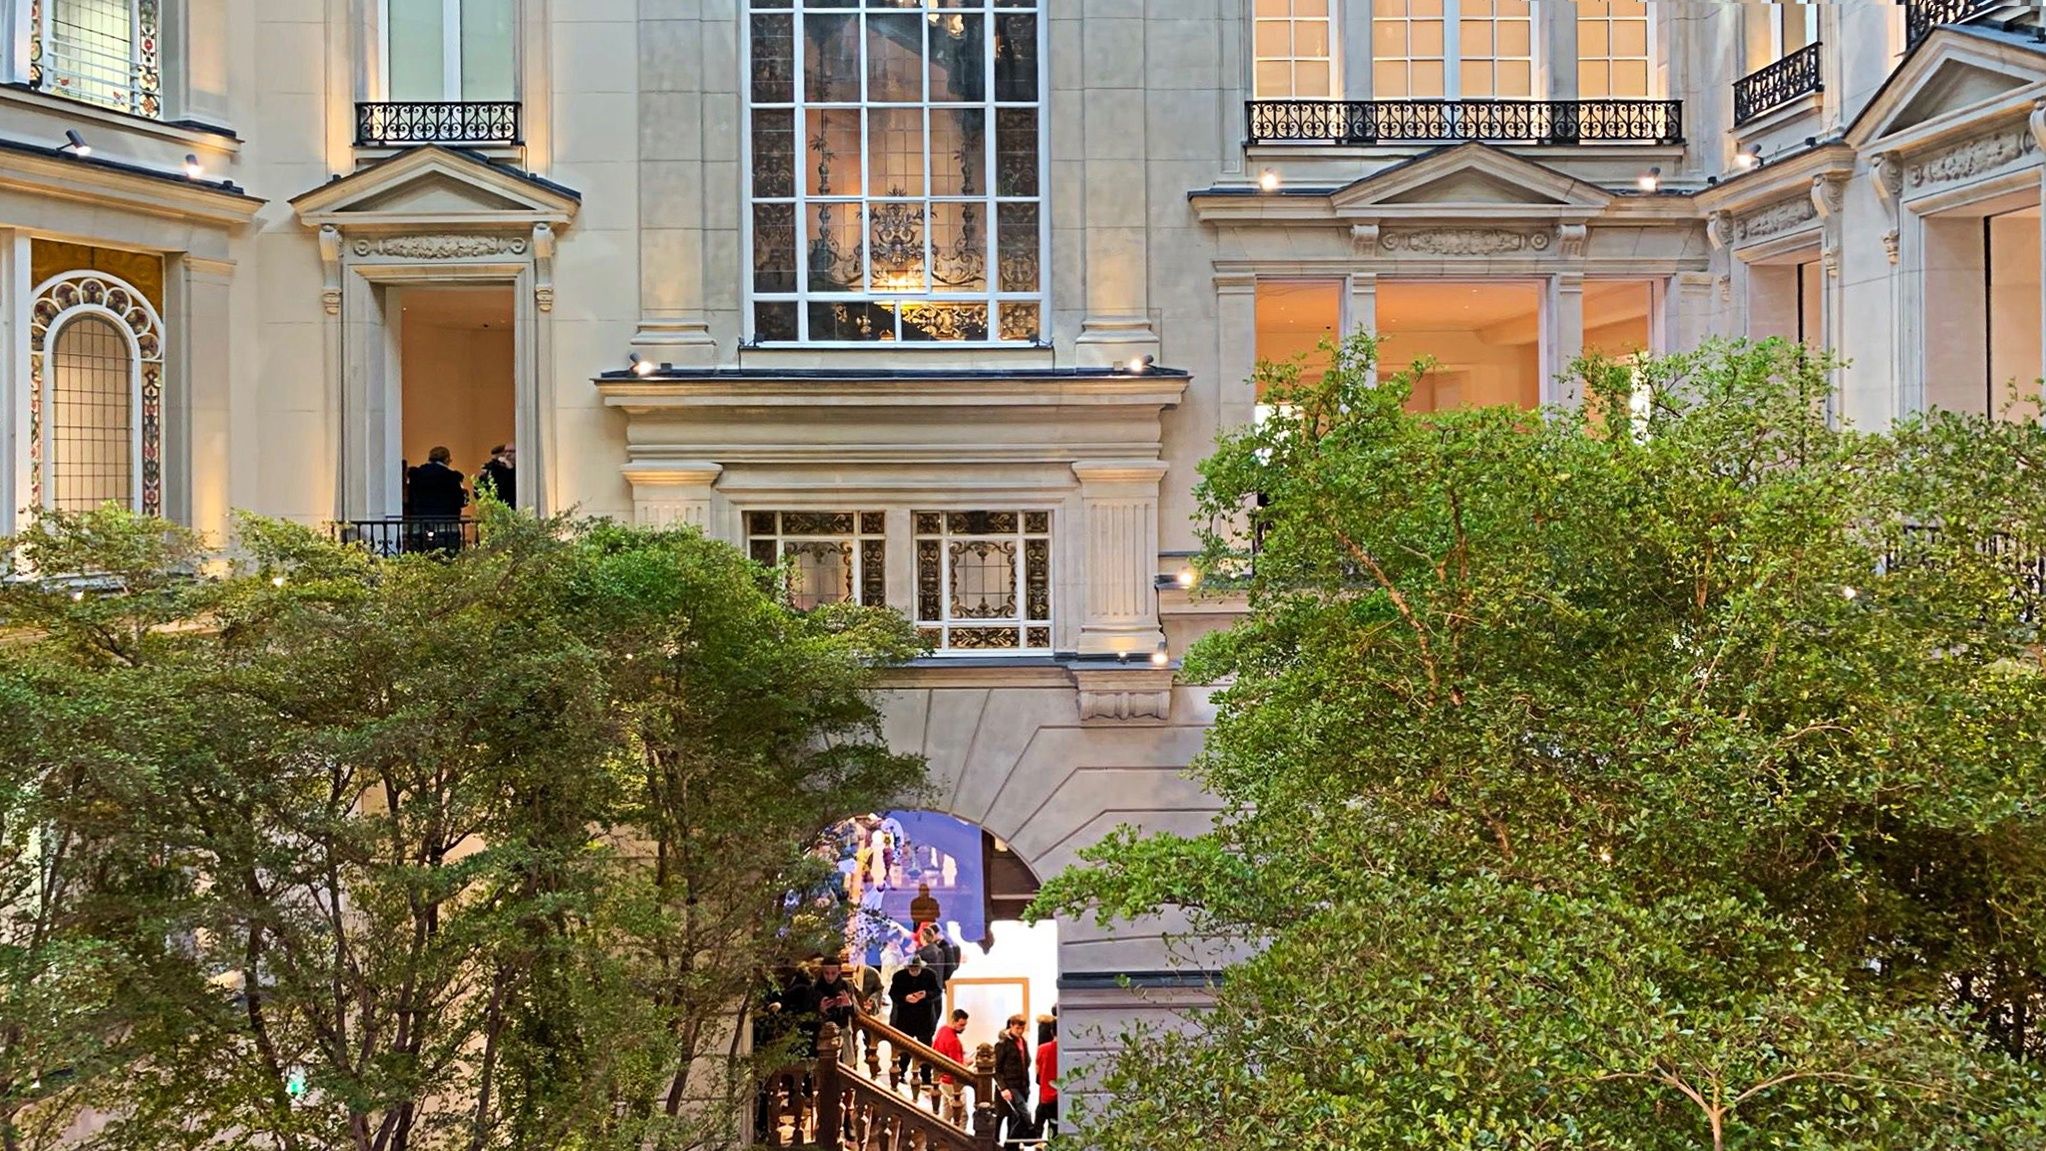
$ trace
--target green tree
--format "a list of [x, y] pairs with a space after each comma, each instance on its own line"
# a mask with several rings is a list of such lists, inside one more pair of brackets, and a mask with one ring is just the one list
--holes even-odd
[[[127, 941], [114, 975], [147, 992], [110, 1032], [122, 1045], [85, 1099], [112, 1118], [97, 1142], [106, 1148], [242, 1147], [409, 1151], [448, 1148], [701, 1146], [727, 1139], [747, 1077], [728, 1046], [758, 973], [812, 942], [788, 930], [781, 897], [806, 876], [805, 847], [831, 819], [892, 800], [917, 785], [921, 765], [883, 750], [867, 691], [875, 666], [914, 650], [899, 618], [851, 609], [797, 614], [739, 553], [694, 534], [487, 513], [480, 548], [382, 561], [287, 524], [246, 520], [238, 565], [215, 571], [190, 538], [118, 512], [47, 519], [18, 544], [37, 575], [5, 592], [6, 622], [28, 639], [8, 655], [33, 710], [91, 715], [5, 753], [48, 814], [115, 806], [122, 817], [78, 834], [143, 863], [137, 881], [96, 890], [68, 939]], [[57, 762], [76, 764], [84, 788], [51, 776]], [[56, 572], [95, 572], [84, 586], [51, 579]]]
[[1102, 1072], [1111, 1094], [1092, 1132], [1102, 1147], [1338, 1148], [1844, 1148], [2046, 1146], [2046, 1102], [2036, 1070], [2046, 888], [2046, 686], [2038, 651], [2039, 557], [2046, 542], [2046, 430], [1940, 414], [1870, 433], [1832, 426], [1823, 409], [1828, 366], [1785, 344], [1722, 345], [1630, 366], [1585, 361], [1582, 411], [1407, 413], [1412, 371], [1372, 386], [1376, 341], [1356, 337], [1315, 381], [1288, 364], [1261, 369], [1273, 418], [1225, 438], [1202, 470], [1208, 573], [1242, 580], [1250, 615], [1191, 653], [1187, 678], [1219, 685], [1220, 720], [1194, 772], [1226, 805], [1206, 836], [1114, 836], [1046, 890], [1043, 907], [1111, 918], [1183, 910], [1194, 941], [1247, 947], [1194, 1029], [1133, 1031]]

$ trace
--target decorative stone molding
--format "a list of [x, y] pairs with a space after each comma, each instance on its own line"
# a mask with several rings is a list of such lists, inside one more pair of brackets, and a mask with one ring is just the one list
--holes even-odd
[[1485, 256], [1547, 251], [1554, 241], [1551, 232], [1469, 227], [1444, 227], [1386, 232], [1380, 238], [1380, 247], [1387, 252], [1408, 252], [1419, 255], [1452, 256]]
[[2027, 126], [2031, 134], [2036, 148], [2046, 149], [2046, 98], [2034, 100], [2033, 109], [2027, 120]]
[[676, 461], [670, 462], [628, 464], [622, 471], [633, 488], [636, 520], [640, 525], [661, 528], [690, 525], [704, 531], [709, 529], [714, 486], [725, 471], [721, 464], [707, 461]]
[[1734, 218], [1732, 213], [1724, 209], [1711, 212], [1707, 219], [1706, 230], [1707, 238], [1714, 250], [1723, 250], [1728, 247], [1734, 236]]
[[1378, 224], [1360, 224], [1352, 226], [1351, 233], [1354, 244], [1361, 252], [1370, 252], [1378, 250], [1381, 230]]
[[534, 258], [534, 291], [536, 306], [543, 313], [552, 311], [555, 298], [553, 279], [553, 263], [556, 246], [556, 236], [550, 224], [543, 222], [534, 225], [532, 241], [532, 250]]
[[[2037, 150], [2041, 144], [2029, 120], [2027, 125], [1981, 135], [1951, 146], [1931, 152], [1914, 162], [1909, 169], [1908, 182], [1915, 189], [1971, 179], [2010, 165]], [[2031, 118], [2036, 120], [2040, 113], [2035, 110]]]
[[1558, 226], [1558, 241], [1561, 255], [1567, 258], [1581, 258], [1585, 255], [1588, 239], [1588, 228], [1585, 224], [1566, 223]]
[[1735, 224], [1735, 236], [1738, 241], [1753, 241], [1795, 230], [1817, 219], [1818, 207], [1811, 195], [1801, 195], [1768, 206], [1739, 218]]
[[361, 258], [378, 257], [418, 260], [445, 260], [479, 258], [503, 255], [522, 256], [528, 252], [529, 240], [522, 236], [443, 234], [361, 237], [352, 244], [353, 255]]
[[1154, 582], [1158, 558], [1160, 485], [1169, 465], [1155, 459], [1082, 461], [1071, 466], [1080, 483], [1087, 573], [1082, 628], [1077, 649], [1083, 654], [1131, 654], [1147, 658], [1165, 638], [1158, 616]]
[[1893, 152], [1881, 152], [1870, 158], [1875, 191], [1891, 225], [1882, 238], [1886, 256], [1892, 265], [1898, 264], [1900, 259], [1900, 226], [1901, 196], [1905, 175], [1902, 161]]
[[342, 265], [342, 236], [338, 228], [330, 224], [319, 228], [318, 239], [323, 269], [322, 304], [327, 315], [336, 316], [340, 314], [343, 296]]
[[1881, 239], [1888, 262], [1893, 265], [1897, 265], [1900, 261], [1901, 237], [1900, 230], [1894, 228], [1885, 232]]
[[1811, 202], [1822, 227], [1821, 246], [1822, 264], [1828, 276], [1837, 276], [1839, 271], [1840, 253], [1841, 209], [1844, 203], [1845, 176], [1838, 174], [1820, 174], [1813, 177], [1810, 190]]
[[1717, 278], [1718, 295], [1721, 303], [1730, 303], [1732, 299], [1732, 277], [1728, 275], [1722, 275]]
[[1169, 718], [1171, 696], [1175, 675], [1170, 669], [1143, 666], [1131, 668], [1097, 669], [1074, 668], [1072, 674], [1078, 693], [1079, 714], [1082, 720], [1103, 720], [1124, 721], [1142, 719], [1164, 720]]

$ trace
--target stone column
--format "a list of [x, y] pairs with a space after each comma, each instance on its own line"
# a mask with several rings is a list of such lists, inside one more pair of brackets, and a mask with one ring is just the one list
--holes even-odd
[[[1374, 272], [1357, 272], [1349, 276], [1349, 297], [1344, 317], [1343, 336], [1364, 332], [1376, 333], [1378, 329], [1376, 301], [1377, 297], [1378, 275]], [[1375, 385], [1380, 375], [1375, 367], [1370, 374], [1368, 382]]]
[[1246, 273], [1225, 273], [1216, 276], [1219, 404], [1219, 422], [1224, 429], [1248, 426], [1255, 417], [1256, 394], [1254, 377], [1257, 359], [1256, 336], [1256, 276]]
[[[734, 239], [741, 199], [738, 136], [742, 123], [739, 27], [730, 5], [686, 5], [687, 15], [655, 19], [644, 13], [671, 6], [643, 4], [638, 36], [640, 319], [631, 346], [647, 361], [693, 367], [715, 366], [719, 354], [709, 321], [711, 283], [706, 276], [706, 264], [716, 256], [723, 307], [737, 311], [737, 247], [713, 252], [713, 228]], [[715, 134], [706, 129], [713, 121], [721, 128]]]
[[1118, 654], [1149, 655], [1165, 640], [1157, 612], [1155, 581], [1158, 558], [1160, 484], [1169, 467], [1160, 460], [1090, 460], [1072, 465], [1081, 486], [1085, 551], [1083, 623], [1077, 649], [1084, 655]]
[[633, 489], [636, 519], [639, 524], [650, 527], [692, 526], [709, 533], [711, 529], [714, 488], [723, 471], [722, 465], [706, 461], [663, 461], [628, 464], [623, 470]]
[[1544, 404], [1576, 405], [1581, 399], [1578, 381], [1562, 378], [1583, 350], [1583, 274], [1578, 272], [1564, 272], [1550, 276], [1546, 291], [1547, 300], [1543, 318], [1541, 368], [1543, 375], [1541, 395]]
[[28, 335], [31, 266], [30, 237], [24, 232], [0, 229], [0, 381], [6, 384], [0, 391], [6, 398], [0, 412], [0, 463], [0, 534], [12, 534], [24, 525], [16, 519], [28, 501], [31, 486], [28, 473], [29, 344]]
[[[1072, 138], [1060, 130], [1077, 123], [1083, 212], [1085, 310], [1074, 352], [1079, 365], [1099, 367], [1159, 352], [1160, 340], [1152, 325], [1149, 305], [1147, 120], [1146, 79], [1148, 68], [1144, 4], [1135, 0], [1089, 4], [1078, 19], [1053, 10], [1051, 50], [1074, 49], [1080, 57], [1076, 65], [1054, 60], [1051, 105], [1053, 144], [1064, 149]], [[1070, 195], [1061, 178], [1067, 153], [1054, 154], [1053, 188]], [[1060, 35], [1060, 27], [1078, 28], [1079, 35]]]
[[[1842, 214], [1846, 176], [1822, 175], [1813, 178], [1811, 194], [1821, 225], [1821, 331], [1824, 345], [1836, 349], [1842, 346], [1841, 304], [1842, 300], [1841, 268], [1844, 219]], [[1827, 412], [1830, 419], [1838, 419], [1843, 368], [1836, 360], [1828, 374]]]
[[231, 434], [230, 365], [232, 310], [229, 297], [234, 264], [187, 255], [174, 260], [165, 320], [176, 368], [169, 381], [173, 390], [166, 406], [165, 449], [165, 506], [167, 515], [207, 534], [215, 543], [225, 543], [230, 532], [233, 507], [233, 468], [237, 458]]

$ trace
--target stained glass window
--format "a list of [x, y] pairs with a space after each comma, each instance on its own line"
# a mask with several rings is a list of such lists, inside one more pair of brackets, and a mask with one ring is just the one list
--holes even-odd
[[855, 602], [871, 606], [886, 605], [885, 514], [877, 512], [802, 511], [748, 512], [746, 522], [750, 556], [765, 567], [787, 564], [790, 602], [804, 612], [826, 603]]
[[1042, 511], [981, 511], [977, 512], [919, 512], [914, 514], [917, 584], [916, 620], [920, 632], [944, 651], [1050, 652], [1052, 644], [1052, 591], [1050, 513]]
[[160, 0], [32, 0], [29, 51], [31, 85], [45, 91], [155, 119], [161, 115]]
[[36, 290], [29, 314], [28, 456], [31, 505], [84, 512], [109, 501], [153, 516], [163, 514], [163, 382], [164, 352], [162, 323], [156, 310], [136, 287], [105, 272], [75, 270], [50, 279]]
[[749, 14], [751, 339], [762, 343], [1040, 342], [1045, 314], [1041, 0], [754, 0]]

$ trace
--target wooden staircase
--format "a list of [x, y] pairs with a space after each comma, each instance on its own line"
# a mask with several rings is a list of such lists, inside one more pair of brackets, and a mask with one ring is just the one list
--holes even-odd
[[864, 1014], [843, 1030], [828, 1022], [820, 1029], [815, 1062], [788, 1067], [770, 1076], [765, 1085], [769, 1130], [755, 1132], [755, 1144], [766, 1147], [820, 1149], [824, 1151], [995, 1151], [998, 1110], [993, 1082], [994, 1049], [982, 1044], [969, 1067]]

